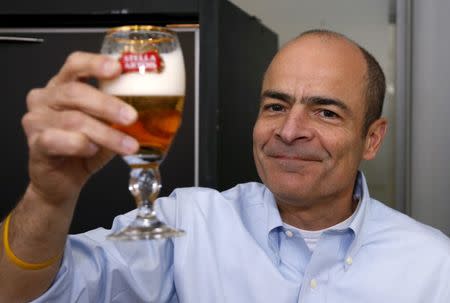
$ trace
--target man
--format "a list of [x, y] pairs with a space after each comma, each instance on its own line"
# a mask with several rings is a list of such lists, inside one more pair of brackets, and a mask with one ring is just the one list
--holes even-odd
[[[138, 150], [137, 142], [100, 121], [130, 124], [136, 119], [136, 113], [125, 104], [81, 82], [84, 77], [111, 78], [120, 74], [120, 66], [99, 55], [80, 53], [71, 55], [61, 70], [44, 89], [32, 90], [27, 99], [29, 110], [23, 121], [30, 148], [30, 184], [22, 200], [3, 225], [8, 237], [1, 260], [0, 275], [0, 302], [21, 302], [37, 298], [35, 302], [394, 302], [450, 302], [450, 241], [446, 236], [399, 213], [370, 198], [364, 176], [357, 170], [361, 160], [373, 159], [379, 149], [386, 131], [387, 121], [380, 117], [384, 91], [384, 76], [376, 61], [363, 49], [340, 34], [324, 31], [311, 31], [303, 34], [282, 48], [268, 68], [263, 83], [260, 112], [254, 128], [254, 156], [258, 172], [264, 184], [254, 183], [242, 184], [222, 193], [210, 189], [196, 188], [176, 190], [170, 197], [158, 199], [157, 212], [167, 223], [188, 231], [184, 237], [158, 241], [116, 242], [105, 240], [108, 231], [100, 229], [67, 238], [67, 232], [79, 192], [89, 176], [106, 163], [114, 153], [128, 154]], [[133, 213], [117, 217], [112, 228], [117, 230], [133, 219]]]

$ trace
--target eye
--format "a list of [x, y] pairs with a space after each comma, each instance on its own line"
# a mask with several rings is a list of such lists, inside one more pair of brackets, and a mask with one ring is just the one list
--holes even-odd
[[334, 118], [338, 118], [340, 116], [334, 112], [330, 110], [322, 109], [324, 110], [320, 110], [319, 113], [322, 117], [330, 119]]
[[285, 109], [284, 106], [278, 103], [273, 103], [271, 104], [267, 104], [263, 106], [264, 110], [266, 110], [274, 112], [279, 112], [284, 110]]

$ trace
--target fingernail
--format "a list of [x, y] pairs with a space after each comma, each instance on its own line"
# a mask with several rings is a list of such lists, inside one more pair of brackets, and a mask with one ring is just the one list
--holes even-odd
[[137, 142], [134, 138], [127, 136], [122, 140], [122, 145], [125, 153], [130, 154], [128, 153], [132, 153], [136, 151], [138, 147], [138, 143]]
[[103, 64], [103, 70], [106, 75], [111, 75], [115, 73], [119, 70], [120, 66], [118, 62], [114, 60], [110, 59]]
[[119, 112], [120, 119], [124, 124], [128, 124], [132, 122], [136, 119], [136, 111], [132, 108], [127, 106], [120, 108], [120, 114]]

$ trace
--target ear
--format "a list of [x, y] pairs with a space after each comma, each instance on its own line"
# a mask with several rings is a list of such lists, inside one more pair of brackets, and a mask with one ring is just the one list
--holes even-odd
[[363, 155], [363, 160], [370, 160], [374, 158], [380, 148], [386, 133], [387, 127], [387, 119], [381, 118], [372, 123], [368, 131], [365, 139], [365, 143]]

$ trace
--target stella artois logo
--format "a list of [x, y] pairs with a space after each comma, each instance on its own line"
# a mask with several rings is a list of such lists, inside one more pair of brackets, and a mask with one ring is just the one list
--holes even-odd
[[122, 72], [125, 73], [131, 72], [148, 73], [161, 73], [164, 67], [164, 63], [157, 50], [152, 50], [145, 53], [123, 52], [119, 60], [122, 66]]

